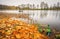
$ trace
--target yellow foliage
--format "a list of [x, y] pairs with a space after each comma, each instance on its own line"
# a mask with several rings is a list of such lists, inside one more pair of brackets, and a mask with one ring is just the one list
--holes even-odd
[[[4, 30], [6, 35], [9, 35], [11, 38], [12, 39], [16, 39], [14, 38], [20, 39], [44, 39], [42, 38], [47, 39], [49, 39], [47, 37], [39, 33], [39, 32], [36, 26], [31, 24], [28, 24], [22, 21], [9, 19], [8, 18], [4, 19], [6, 18], [0, 20], [1, 21], [3, 22], [0, 22], [6, 24], [4, 29], [7, 29], [7, 31]], [[4, 27], [2, 25], [2, 23], [0, 26]], [[2, 32], [1, 30], [0, 32]], [[13, 37], [11, 37], [11, 36], [12, 36]], [[15, 36], [16, 37], [14, 37], [14, 36]], [[8, 36], [8, 38], [9, 38], [9, 37]]]

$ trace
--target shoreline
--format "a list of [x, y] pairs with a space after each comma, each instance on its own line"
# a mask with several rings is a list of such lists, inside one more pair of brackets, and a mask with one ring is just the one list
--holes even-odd
[[11, 17], [22, 18], [28, 18], [30, 16], [27, 14], [22, 14], [18, 13], [18, 14], [13, 13], [1, 12], [0, 11], [0, 16], [7, 17]]

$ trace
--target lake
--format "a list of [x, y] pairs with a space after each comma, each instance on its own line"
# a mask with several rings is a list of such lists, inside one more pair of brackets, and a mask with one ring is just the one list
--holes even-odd
[[29, 17], [34, 20], [34, 22], [42, 24], [48, 24], [52, 27], [51, 28], [53, 27], [60, 31], [60, 11], [54, 10], [23, 10], [23, 12], [19, 12], [18, 10], [3, 10], [1, 11], [0, 9], [0, 12], [4, 12], [13, 13], [19, 14], [17, 13], [28, 14], [29, 14]]

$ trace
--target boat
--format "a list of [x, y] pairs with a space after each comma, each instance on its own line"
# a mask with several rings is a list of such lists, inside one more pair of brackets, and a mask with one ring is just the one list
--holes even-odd
[[19, 10], [19, 12], [23, 12], [23, 10]]

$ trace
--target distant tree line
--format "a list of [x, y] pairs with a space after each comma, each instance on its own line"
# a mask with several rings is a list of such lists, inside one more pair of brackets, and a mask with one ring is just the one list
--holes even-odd
[[10, 6], [4, 5], [0, 5], [0, 10], [15, 10], [20, 9], [18, 7], [14, 6]]
[[58, 1], [57, 4], [55, 4], [48, 9], [55, 10], [60, 10], [60, 3]]
[[50, 6], [46, 3], [44, 2], [41, 2], [41, 4], [36, 4], [38, 5], [32, 4], [33, 5], [29, 4], [23, 4], [16, 6], [10, 6], [4, 5], [0, 5], [0, 10], [60, 10], [60, 3], [58, 2], [52, 6], [48, 7]]
[[60, 3], [58, 1], [57, 3], [52, 5], [53, 6], [48, 7], [50, 6], [46, 3], [44, 2], [41, 2], [41, 4], [36, 4], [38, 5], [32, 4], [23, 4], [19, 5], [19, 8], [23, 10], [25, 9], [26, 10], [60, 10]]
[[41, 10], [60, 10], [60, 3], [58, 2], [52, 6], [49, 7], [47, 3], [41, 2]]

